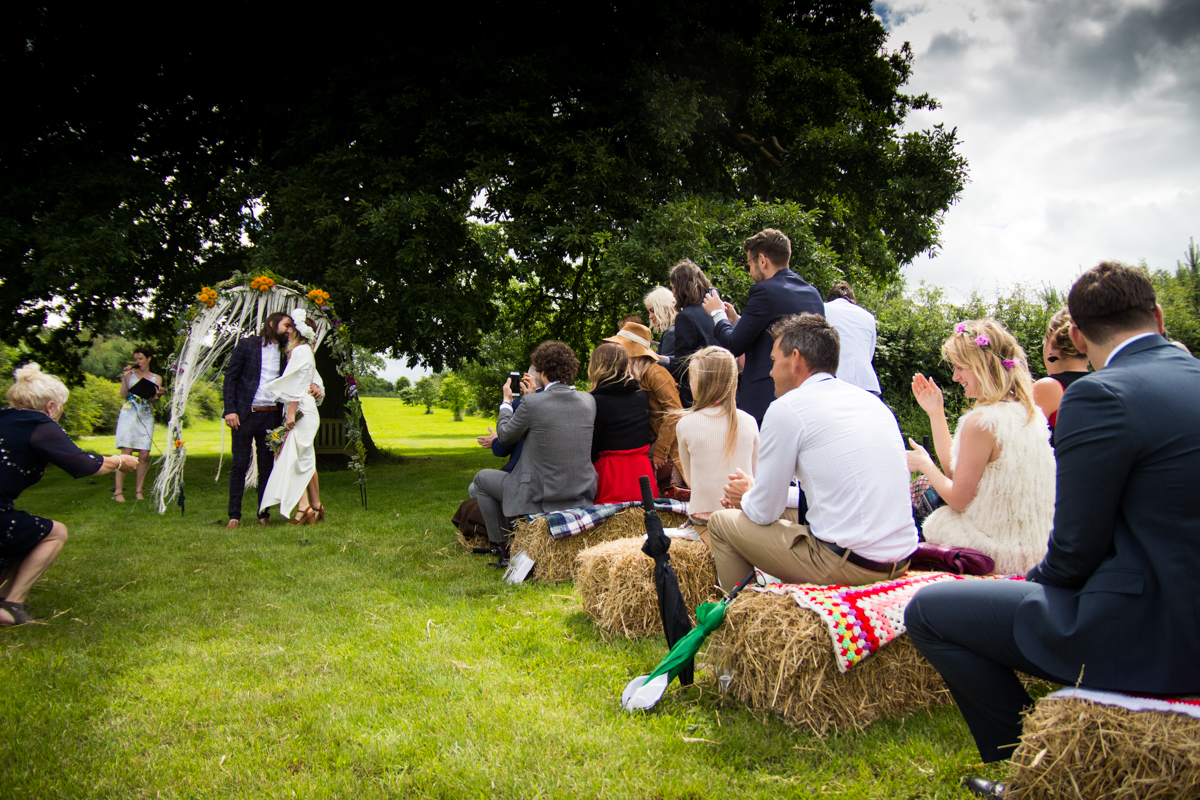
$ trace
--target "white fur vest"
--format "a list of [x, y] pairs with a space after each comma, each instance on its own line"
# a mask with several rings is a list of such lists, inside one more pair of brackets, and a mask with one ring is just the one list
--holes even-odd
[[1019, 401], [982, 405], [962, 416], [953, 439], [951, 469], [957, 463], [963, 424], [971, 416], [978, 415], [982, 425], [993, 433], [1000, 448], [999, 457], [986, 465], [974, 498], [964, 511], [958, 512], [946, 505], [938, 509], [925, 520], [923, 531], [926, 541], [978, 550], [994, 558], [996, 574], [1024, 574], [1041, 560], [1046, 553], [1054, 516], [1056, 466], [1049, 440], [1048, 422], [1040, 410], [1035, 407], [1033, 420], [1028, 420], [1026, 408]]

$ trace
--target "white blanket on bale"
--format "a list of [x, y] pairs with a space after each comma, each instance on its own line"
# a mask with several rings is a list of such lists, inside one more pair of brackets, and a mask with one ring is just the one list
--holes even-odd
[[1135, 712], [1153, 711], [1184, 714], [1200, 720], [1200, 697], [1162, 697], [1112, 692], [1075, 687], [1068, 687], [1050, 694], [1045, 699], [1078, 699], [1100, 704], [1119, 707]]

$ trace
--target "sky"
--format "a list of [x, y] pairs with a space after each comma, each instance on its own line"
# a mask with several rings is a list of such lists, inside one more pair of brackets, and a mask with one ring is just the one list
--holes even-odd
[[1200, 0], [1133, 1], [1111, 0], [888, 0], [874, 5], [890, 34], [889, 50], [910, 42], [916, 59], [907, 92], [931, 94], [943, 107], [910, 115], [908, 130], [926, 129], [937, 123], [957, 128], [971, 176], [959, 202], [946, 213], [942, 230], [942, 248], [935, 257], [919, 257], [904, 273], [911, 286], [923, 281], [946, 288], [956, 299], [977, 290], [988, 296], [1019, 283], [1067, 288], [1080, 271], [1108, 258], [1173, 270], [1192, 237], [1200, 240]]

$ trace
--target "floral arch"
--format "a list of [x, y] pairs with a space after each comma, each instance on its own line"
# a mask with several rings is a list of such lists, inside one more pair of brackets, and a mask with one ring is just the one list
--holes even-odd
[[[188, 308], [185, 321], [178, 333], [177, 346], [166, 368], [173, 377], [173, 390], [169, 402], [168, 446], [159, 461], [159, 468], [153, 491], [159, 514], [163, 514], [172, 502], [184, 506], [183, 475], [187, 452], [183, 435], [183, 419], [191, 391], [204, 381], [214, 366], [222, 372], [238, 340], [259, 331], [267, 317], [278, 312], [286, 313], [303, 306], [316, 333], [312, 346], [315, 352], [326, 340], [336, 356], [337, 371], [347, 379], [346, 423], [347, 438], [354, 449], [350, 464], [357, 474], [364, 508], [366, 504], [365, 448], [362, 439], [362, 410], [353, 375], [353, 350], [348, 337], [348, 325], [338, 318], [327, 292], [292, 281], [266, 270], [256, 270], [250, 273], [235, 273], [230, 279], [200, 291], [194, 304]], [[223, 447], [215, 481], [219, 480], [224, 453]]]

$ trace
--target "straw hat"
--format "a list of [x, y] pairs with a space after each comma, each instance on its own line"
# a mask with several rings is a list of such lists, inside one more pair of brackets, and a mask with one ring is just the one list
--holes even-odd
[[615, 336], [606, 338], [602, 341], [622, 344], [630, 358], [642, 356], [647, 356], [657, 360], [657, 355], [651, 347], [653, 343], [651, 331], [647, 326], [632, 322], [626, 324]]

